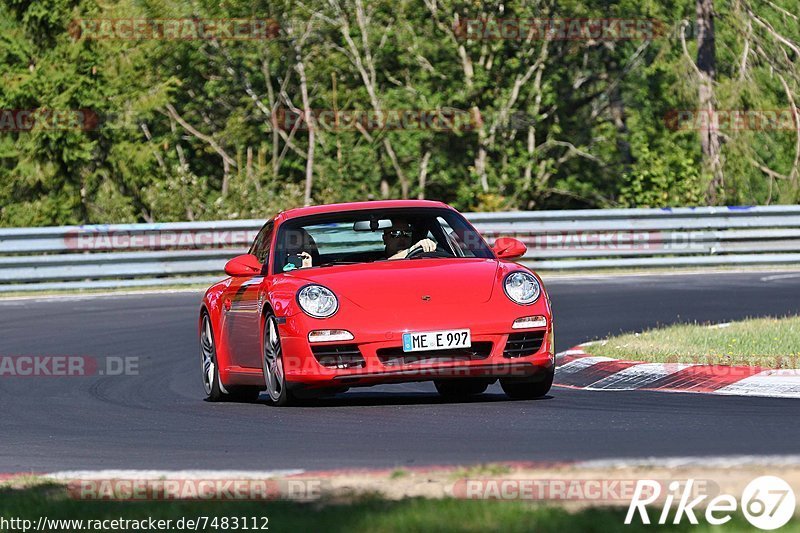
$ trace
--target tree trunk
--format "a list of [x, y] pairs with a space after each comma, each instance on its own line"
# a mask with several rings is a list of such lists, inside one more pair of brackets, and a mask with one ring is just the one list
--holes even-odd
[[628, 134], [624, 104], [621, 93], [618, 86], [612, 90], [610, 95], [609, 110], [617, 132], [617, 139], [616, 143], [623, 166], [624, 172], [629, 173], [633, 162], [633, 158], [630, 144], [627, 140]]
[[315, 122], [310, 105], [308, 92], [306, 75], [303, 60], [299, 46], [296, 48], [298, 59], [296, 67], [299, 77], [303, 108], [308, 129], [308, 146], [305, 177], [304, 200], [304, 205], [307, 206], [311, 205], [312, 190], [313, 184], [313, 172], [315, 141]]
[[714, 206], [718, 201], [719, 193], [724, 184], [724, 179], [720, 157], [721, 146], [719, 134], [714, 126], [715, 106], [713, 85], [716, 77], [716, 59], [713, 0], [696, 0], [697, 37], [698, 41], [697, 67], [700, 75], [698, 91], [698, 113], [706, 114], [707, 122], [709, 127], [700, 131], [701, 147], [705, 165], [712, 175], [706, 194], [707, 203]]
[[418, 199], [425, 199], [425, 191], [427, 180], [428, 165], [431, 155], [431, 153], [428, 149], [425, 153], [421, 161], [420, 166], [418, 184]]

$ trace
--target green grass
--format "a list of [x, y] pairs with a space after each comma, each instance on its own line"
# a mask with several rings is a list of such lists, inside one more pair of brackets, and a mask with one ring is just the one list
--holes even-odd
[[396, 469], [391, 472], [390, 477], [392, 480], [406, 477], [409, 475], [409, 471], [402, 469]]
[[450, 474], [450, 478], [455, 480], [460, 479], [473, 478], [491, 476], [503, 476], [510, 473], [512, 469], [508, 465], [493, 463], [486, 464], [481, 464], [465, 468], [459, 468], [455, 470]]
[[800, 269], [792, 265], [719, 265], [702, 267], [694, 266], [652, 267], [591, 268], [571, 269], [537, 269], [543, 278], [548, 277], [556, 279], [561, 277], [592, 276], [612, 276], [673, 274], [677, 275], [721, 273], [719, 274], [754, 273], [798, 273]]
[[[733, 521], [723, 526], [708, 526], [701, 517], [701, 524], [693, 527], [686, 522], [678, 526], [644, 526], [635, 522], [630, 526], [624, 526], [625, 509], [586, 509], [575, 513], [556, 507], [545, 507], [523, 502], [473, 501], [450, 499], [436, 500], [417, 498], [390, 502], [376, 497], [367, 497], [344, 504], [276, 502], [133, 502], [81, 501], [68, 498], [63, 487], [54, 485], [39, 485], [22, 489], [0, 489], [0, 517], [29, 519], [36, 522], [41, 515], [53, 519], [111, 519], [122, 518], [138, 520], [149, 518], [177, 520], [202, 516], [233, 517], [268, 517], [269, 532], [298, 531], [355, 532], [450, 532], [455, 531], [494, 532], [554, 532], [575, 531], [604, 533], [613, 531], [630, 532], [661, 530], [695, 532], [752, 531], [740, 514], [735, 513]], [[800, 532], [800, 522], [793, 521], [780, 531]], [[653, 510], [650, 517], [657, 520], [659, 510]]]
[[674, 362], [731, 365], [749, 365], [776, 368], [797, 368], [800, 363], [800, 316], [792, 316], [780, 318], [764, 318], [744, 320], [722, 327], [699, 324], [682, 324], [649, 330], [641, 333], [621, 335], [585, 347], [585, 351], [592, 355], [652, 362]]

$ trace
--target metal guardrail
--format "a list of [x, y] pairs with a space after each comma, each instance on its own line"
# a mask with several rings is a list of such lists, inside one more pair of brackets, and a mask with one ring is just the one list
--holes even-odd
[[[467, 213], [467, 217], [490, 242], [500, 236], [514, 236], [527, 244], [529, 250], [520, 262], [539, 270], [578, 270], [583, 269], [742, 265], [780, 265], [800, 263], [800, 206], [784, 206], [700, 208], [579, 210], [488, 213]], [[221, 278], [225, 260], [245, 251], [264, 221], [260, 220], [237, 220], [233, 221], [152, 224], [132, 224], [0, 229], [0, 292], [37, 290], [174, 285], [192, 283], [208, 283]]]

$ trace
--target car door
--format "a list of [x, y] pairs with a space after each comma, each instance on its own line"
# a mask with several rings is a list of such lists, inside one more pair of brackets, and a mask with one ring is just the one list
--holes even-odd
[[[263, 303], [263, 295], [261, 288], [265, 278], [266, 268], [262, 268], [262, 272], [257, 275], [246, 277], [233, 278], [232, 282], [225, 292], [223, 307], [225, 315], [224, 327], [227, 341], [231, 351], [231, 362], [233, 366], [248, 368], [261, 368], [260, 323], [260, 310]], [[273, 235], [273, 224], [270, 220], [259, 232], [249, 252], [257, 257], [262, 266], [268, 265]]]

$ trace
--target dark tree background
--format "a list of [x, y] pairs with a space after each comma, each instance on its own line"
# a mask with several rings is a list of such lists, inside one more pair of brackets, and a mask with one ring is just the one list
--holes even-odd
[[[800, 201], [800, 135], [796, 111], [800, 97], [800, 24], [796, 0], [674, 0], [458, 2], [431, 0], [190, 1], [5, 0], [0, 6], [0, 226], [268, 217], [277, 210], [301, 204], [403, 197], [440, 199], [462, 210], [546, 209], [603, 207], [794, 203]], [[269, 38], [248, 40], [100, 39], [79, 31], [81, 19], [214, 19], [243, 18], [272, 19], [276, 30]], [[639, 19], [656, 21], [657, 35], [620, 39], [497, 38], [498, 32], [469, 33], [466, 22], [480, 20], [490, 31], [501, 20], [556, 19]], [[323, 109], [382, 117], [399, 111], [436, 112], [455, 119], [441, 128], [342, 128], [330, 120], [309, 120], [296, 130], [286, 126], [286, 112], [318, 115]], [[8, 118], [27, 110], [87, 110], [97, 120], [82, 128], [52, 128], [41, 122], [30, 129], [9, 127]], [[783, 111], [783, 124], [696, 129], [699, 117], [730, 111]]]

